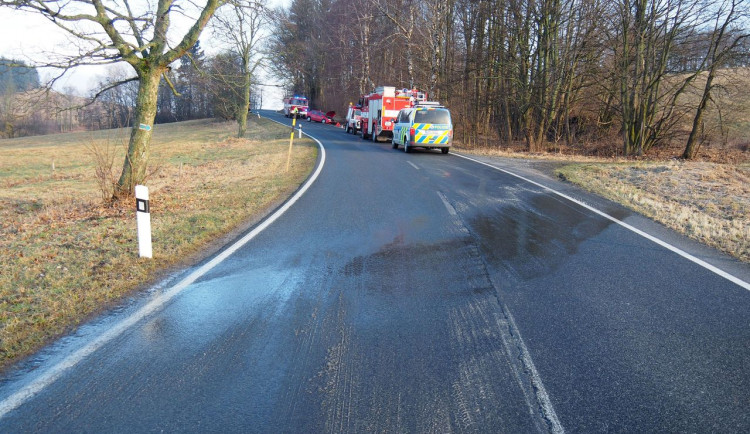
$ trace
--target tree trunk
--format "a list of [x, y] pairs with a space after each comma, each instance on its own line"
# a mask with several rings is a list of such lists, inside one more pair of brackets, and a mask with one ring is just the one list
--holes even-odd
[[141, 73], [139, 80], [139, 89], [136, 102], [136, 116], [131, 134], [128, 148], [121, 175], [115, 188], [114, 197], [128, 197], [133, 194], [135, 186], [142, 183], [145, 179], [149, 154], [149, 145], [153, 129], [157, 105], [158, 89], [163, 69], [150, 69]]
[[692, 159], [695, 157], [698, 133], [703, 122], [703, 116], [708, 102], [710, 98], [710, 94], [714, 77], [714, 68], [712, 67], [709, 72], [702, 97], [694, 118], [692, 128], [687, 141], [685, 150], [682, 155], [682, 159]]
[[247, 119], [250, 103], [250, 97], [251, 83], [250, 74], [247, 72], [243, 72], [243, 98], [238, 108], [237, 118], [238, 126], [238, 138], [244, 137], [247, 127]]

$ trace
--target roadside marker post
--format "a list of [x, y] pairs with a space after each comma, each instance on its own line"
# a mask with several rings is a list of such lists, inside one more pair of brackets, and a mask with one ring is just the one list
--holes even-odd
[[[286, 167], [286, 172], [288, 172], [290, 167], [290, 163], [292, 150], [294, 134], [294, 126], [295, 128], [297, 118], [295, 113], [295, 116], [293, 117], [292, 126], [292, 130], [290, 136], [288, 155]], [[300, 136], [301, 134], [301, 123], [300, 125]]]
[[298, 125], [299, 134], [298, 138], [302, 139], [302, 123], [300, 123], [299, 127]]
[[135, 186], [136, 206], [137, 232], [139, 247], [139, 256], [141, 257], [152, 258], [152, 249], [151, 224], [149, 202], [149, 196], [148, 187], [140, 185]]

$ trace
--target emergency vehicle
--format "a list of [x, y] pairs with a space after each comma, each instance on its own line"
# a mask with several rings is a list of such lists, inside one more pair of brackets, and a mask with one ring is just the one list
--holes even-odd
[[353, 134], [357, 134], [361, 127], [361, 105], [354, 105], [350, 103], [347, 114], [345, 118], [345, 132]]
[[298, 110], [297, 116], [304, 119], [307, 115], [308, 107], [308, 100], [305, 96], [294, 95], [290, 97], [284, 98], [283, 102], [284, 102], [283, 112], [285, 117], [292, 117], [294, 114], [294, 109], [297, 108]]
[[406, 89], [398, 90], [392, 86], [383, 86], [376, 88], [374, 92], [363, 96], [360, 102], [361, 108], [361, 130], [363, 139], [372, 139], [373, 142], [377, 142], [379, 137], [392, 137], [394, 121], [400, 110], [404, 108], [411, 107], [418, 102], [426, 99], [425, 94], [414, 89], [410, 90]]
[[436, 102], [423, 102], [415, 104], [415, 107], [402, 109], [395, 120], [392, 141], [392, 146], [395, 150], [402, 144], [405, 153], [409, 153], [413, 148], [418, 147], [429, 149], [440, 149], [443, 154], [447, 154], [451, 145], [453, 136], [453, 126], [450, 111]]

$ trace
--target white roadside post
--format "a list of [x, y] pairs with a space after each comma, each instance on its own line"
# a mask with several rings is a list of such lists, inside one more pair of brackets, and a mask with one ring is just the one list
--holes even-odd
[[302, 123], [300, 123], [298, 127], [299, 129], [299, 138], [302, 138]]
[[141, 185], [135, 186], [136, 206], [137, 228], [139, 247], [139, 256], [141, 257], [152, 258], [152, 250], [151, 227], [149, 203], [149, 196], [148, 187]]

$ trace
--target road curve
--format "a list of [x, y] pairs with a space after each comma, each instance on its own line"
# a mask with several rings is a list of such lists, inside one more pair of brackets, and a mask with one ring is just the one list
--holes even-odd
[[[206, 264], [200, 264], [83, 329], [17, 371], [9, 373], [0, 386], [0, 400], [25, 396], [0, 419], [0, 432], [204, 431], [281, 432], [433, 432], [750, 431], [750, 290], [538, 184], [549, 186], [748, 282], [750, 269], [617, 206], [544, 176], [526, 163], [493, 159], [492, 164], [505, 172], [452, 155], [418, 150], [411, 154], [392, 150], [390, 144], [366, 142], [331, 126], [303, 123], [304, 131], [319, 139], [326, 148], [326, 164], [316, 182], [282, 216], [163, 303], [63, 370], [71, 355], [138, 312]], [[56, 368], [56, 377], [30, 394], [28, 386]], [[286, 123], [283, 117], [267, 112], [267, 116]]]

